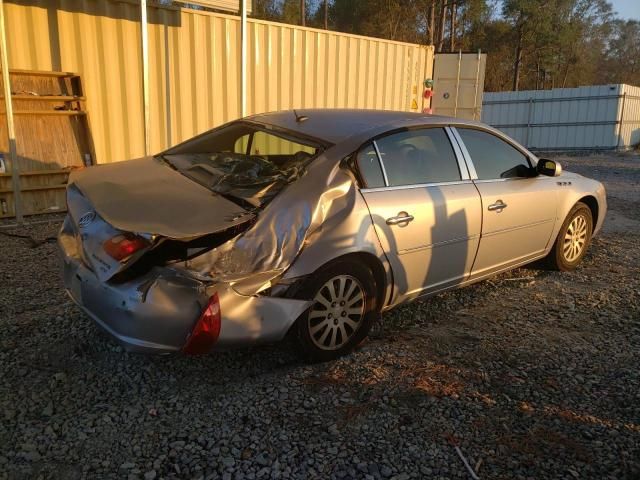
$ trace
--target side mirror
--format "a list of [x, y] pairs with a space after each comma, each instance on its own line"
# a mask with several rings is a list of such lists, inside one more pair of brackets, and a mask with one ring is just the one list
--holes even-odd
[[557, 177], [562, 173], [562, 169], [561, 164], [553, 160], [547, 159], [539, 159], [536, 168], [538, 174], [553, 177]]

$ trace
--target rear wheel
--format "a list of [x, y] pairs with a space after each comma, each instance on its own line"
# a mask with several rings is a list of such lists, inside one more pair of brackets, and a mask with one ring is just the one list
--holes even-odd
[[590, 243], [593, 227], [593, 220], [591, 211], [587, 205], [579, 201], [572, 209], [561, 227], [554, 245], [547, 258], [547, 262], [550, 267], [557, 270], [566, 271], [574, 270], [583, 258]]
[[315, 361], [327, 361], [348, 353], [366, 337], [376, 317], [377, 302], [375, 296], [375, 283], [372, 273], [366, 266], [354, 261], [339, 261], [323, 268], [310, 277], [297, 296], [300, 298], [312, 300], [313, 304], [297, 321], [295, 328], [297, 344], [301, 354], [307, 359]]

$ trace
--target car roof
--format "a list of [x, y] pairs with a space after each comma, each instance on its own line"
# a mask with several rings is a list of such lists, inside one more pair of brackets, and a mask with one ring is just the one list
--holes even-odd
[[[296, 109], [258, 114], [247, 118], [248, 120], [271, 125], [336, 144], [352, 137], [374, 129], [390, 129], [422, 125], [460, 124], [481, 125], [477, 122], [462, 120], [457, 118], [419, 113], [398, 111], [355, 109]], [[298, 123], [296, 113], [299, 117], [303, 116], [307, 119]]]

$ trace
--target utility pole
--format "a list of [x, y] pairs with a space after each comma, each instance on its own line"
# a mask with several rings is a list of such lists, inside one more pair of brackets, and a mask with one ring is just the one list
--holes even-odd
[[450, 9], [450, 49], [449, 47], [450, 52], [454, 52], [455, 48], [455, 41], [456, 25], [457, 5], [455, 0], [453, 0]]
[[143, 97], [144, 134], [145, 142], [145, 146], [144, 150], [146, 156], [151, 154], [150, 139], [150, 107], [149, 59], [148, 31], [147, 10], [147, 0], [141, 0], [141, 47], [143, 78], [142, 77]]
[[240, 0], [240, 9], [241, 7], [240, 15], [241, 19], [240, 26], [240, 32], [241, 50], [240, 54], [241, 80], [240, 91], [241, 97], [240, 116], [244, 118], [247, 114], [247, 0]]
[[324, 0], [324, 29], [327, 30], [328, 30], [328, 0]]
[[513, 80], [512, 91], [519, 91], [520, 72], [523, 53], [522, 50], [522, 38], [523, 34], [520, 28], [518, 31], [518, 38], [516, 46]]
[[3, 1], [0, 0], [0, 65], [2, 72], [3, 89], [5, 106], [5, 113], [7, 125], [9, 153], [9, 158], [10, 162], [14, 205], [14, 213], [16, 221], [20, 226], [23, 223], [23, 219], [18, 159], [16, 143], [16, 136], [14, 122], [14, 117], [11, 93], [7, 47], [7, 41], [4, 17], [4, 8]]
[[300, 0], [301, 23], [301, 26], [306, 26], [306, 0]]
[[447, 11], [447, 5], [445, 1], [443, 1], [441, 10], [440, 15], [440, 25], [439, 27], [437, 51], [442, 52], [443, 50], [445, 34], [446, 23]]
[[429, 45], [434, 45], [435, 15], [435, 6], [436, 0], [432, 0], [429, 7], [428, 22], [429, 22], [428, 29], [428, 35]]

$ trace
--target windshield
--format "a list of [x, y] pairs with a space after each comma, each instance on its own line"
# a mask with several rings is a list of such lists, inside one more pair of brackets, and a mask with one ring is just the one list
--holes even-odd
[[304, 173], [306, 165], [319, 153], [321, 147], [308, 140], [294, 137], [282, 132], [243, 122], [238, 122], [196, 137], [167, 151], [159, 156], [181, 173], [214, 192], [229, 198], [246, 207], [262, 207], [288, 184], [294, 181]]

